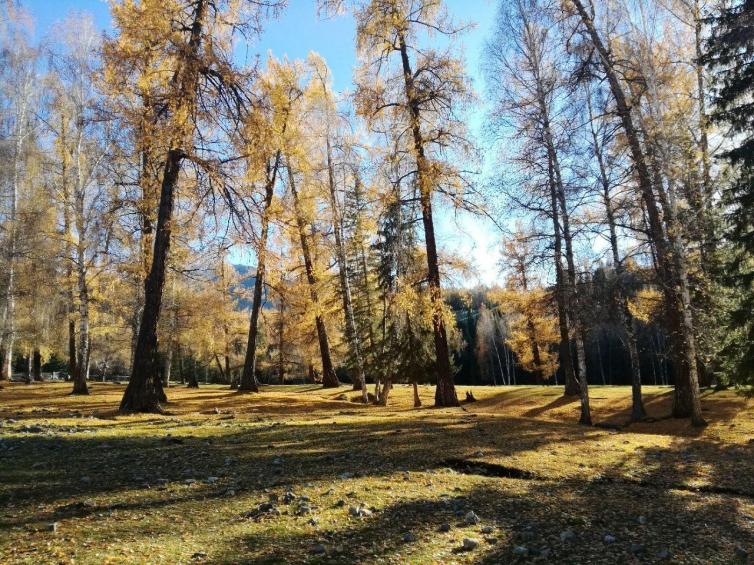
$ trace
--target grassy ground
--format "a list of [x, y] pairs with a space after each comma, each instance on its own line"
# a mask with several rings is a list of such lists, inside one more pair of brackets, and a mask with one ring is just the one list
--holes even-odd
[[[478, 401], [457, 409], [411, 409], [411, 388], [398, 385], [387, 408], [364, 406], [340, 398], [357, 396], [346, 388], [325, 391], [312, 386], [272, 387], [257, 395], [239, 395], [215, 385], [193, 390], [170, 388], [169, 415], [120, 416], [115, 410], [123, 390], [119, 385], [93, 384], [91, 397], [70, 397], [68, 384], [10, 385], [0, 391], [0, 563], [473, 563], [557, 562], [562, 563], [623, 563], [648, 562], [715, 563], [743, 562], [754, 553], [754, 403], [732, 392], [704, 393], [703, 406], [711, 425], [699, 431], [686, 422], [662, 418], [670, 411], [671, 389], [646, 386], [647, 410], [657, 421], [625, 427], [630, 400], [628, 387], [593, 387], [592, 400], [595, 421], [617, 429], [578, 427], [578, 402], [561, 398], [559, 389], [538, 387], [472, 388]], [[461, 549], [464, 538], [475, 538], [479, 546], [467, 552]], [[421, 387], [422, 401], [431, 406], [433, 388]], [[478, 525], [464, 522], [469, 510], [480, 517]], [[287, 490], [298, 497], [286, 505]], [[270, 500], [274, 511], [260, 512]]]

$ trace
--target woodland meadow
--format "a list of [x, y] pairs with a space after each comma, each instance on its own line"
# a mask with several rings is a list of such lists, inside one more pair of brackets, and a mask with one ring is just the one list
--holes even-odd
[[[46, 30], [35, 21], [61, 9], [54, 0], [0, 1], [0, 563], [750, 563], [754, 556], [754, 0], [111, 0], [105, 4], [77, 0]], [[311, 51], [301, 59], [261, 46], [292, 9], [316, 22], [341, 22], [349, 32], [342, 62]], [[280, 39], [305, 44], [313, 28], [301, 21], [300, 36]], [[107, 11], [108, 26], [87, 11]]]

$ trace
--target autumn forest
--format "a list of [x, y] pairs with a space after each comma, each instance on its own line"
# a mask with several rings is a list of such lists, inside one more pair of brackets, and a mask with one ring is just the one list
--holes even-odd
[[[241, 535], [239, 524], [189, 550], [176, 540], [139, 549], [124, 562], [299, 562], [521, 562], [533, 557], [552, 562], [643, 562], [679, 556], [677, 562], [747, 562], [753, 535], [752, 485], [724, 465], [723, 445], [751, 464], [754, 365], [754, 3], [750, 0], [496, 0], [473, 6], [488, 19], [482, 47], [471, 60], [464, 43], [477, 27], [457, 1], [421, 0], [110, 0], [107, 31], [82, 7], [44, 31], [35, 28], [35, 11], [16, 0], [0, 0], [0, 417], [0, 458], [28, 462], [6, 475], [0, 496], [14, 508], [0, 523], [22, 537], [18, 517], [103, 532], [87, 506], [117, 509], [138, 521], [129, 501], [90, 501], [131, 491], [117, 471], [91, 479], [98, 441], [106, 436], [118, 460], [173, 449], [186, 481], [208, 472], [206, 488], [225, 485], [215, 510], [237, 516], [236, 497], [283, 489], [242, 519], [259, 526], [277, 519], [286, 550], [267, 539], [224, 553], [224, 536]], [[632, 504], [617, 497], [611, 518], [587, 516], [557, 526], [549, 541], [539, 511], [483, 492], [529, 481], [582, 477], [589, 452], [595, 459], [585, 467], [630, 489], [665, 484], [696, 497], [718, 486], [750, 510], [699, 515], [714, 524], [710, 540], [685, 545], [650, 534], [622, 535], [614, 521]], [[409, 444], [430, 482], [410, 492], [430, 505], [432, 482], [473, 492], [455, 511], [457, 527], [427, 517], [418, 505], [405, 510], [426, 528], [406, 526], [399, 512], [389, 521], [384, 499], [352, 504], [347, 512], [364, 529], [320, 530], [340, 505], [319, 507], [292, 490], [325, 479], [309, 455], [326, 444], [321, 419], [341, 419], [343, 450], [364, 440], [384, 442], [379, 463], [322, 454], [343, 481], [373, 493], [392, 472], [414, 474]], [[259, 41], [297, 3], [310, 2], [312, 19], [353, 21], [353, 77], [336, 77], [324, 57], [312, 49], [303, 60], [260, 48]], [[639, 450], [664, 449], [671, 458], [701, 445], [696, 480], [668, 464], [656, 477], [626, 478], [607, 453], [624, 432]], [[68, 506], [54, 508], [54, 488], [27, 475], [38, 464], [42, 478], [66, 452], [82, 458]], [[565, 467], [550, 466], [542, 442], [569, 435], [585, 443], [583, 455], [561, 453]], [[277, 457], [232, 449], [245, 425], [261, 442], [284, 450]], [[76, 550], [59, 561], [48, 545], [43, 562], [103, 562], [73, 533]], [[419, 531], [437, 531], [469, 534], [442, 555]], [[215, 469], [261, 464], [256, 482], [240, 486]], [[95, 420], [88, 447], [64, 434], [84, 414]], [[150, 460], [143, 481], [173, 490], [169, 472]], [[595, 539], [599, 549], [582, 547], [582, 522], [610, 524]], [[425, 450], [423, 433], [444, 442], [451, 460]], [[58, 455], [40, 455], [42, 437], [66, 445]], [[206, 462], [195, 459], [198, 437], [210, 438]], [[38, 562], [31, 554], [0, 553], [9, 562]], [[496, 512], [517, 517], [514, 524], [486, 523]], [[17, 489], [30, 483], [48, 486], [28, 496]], [[183, 498], [188, 519], [201, 510]], [[363, 552], [350, 544], [379, 539]], [[654, 464], [631, 460], [643, 474]], [[544, 530], [517, 530], [524, 520]], [[669, 494], [665, 504], [687, 507]], [[601, 506], [595, 497], [578, 510]], [[536, 421], [542, 436], [528, 434]]]

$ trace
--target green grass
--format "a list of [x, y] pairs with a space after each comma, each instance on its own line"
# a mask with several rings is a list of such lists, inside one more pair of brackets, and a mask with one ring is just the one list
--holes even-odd
[[[669, 551], [676, 563], [734, 563], [737, 550], [754, 551], [754, 420], [751, 401], [732, 392], [706, 393], [703, 403], [710, 426], [699, 431], [686, 422], [662, 418], [669, 412], [671, 389], [646, 387], [647, 411], [658, 420], [613, 430], [577, 426], [578, 402], [561, 398], [559, 389], [542, 387], [473, 387], [478, 402], [456, 409], [411, 408], [411, 388], [396, 386], [389, 407], [364, 406], [337, 398], [358, 396], [346, 388], [325, 391], [311, 386], [269, 387], [260, 395], [239, 395], [221, 387], [171, 388], [167, 415], [121, 416], [115, 411], [123, 387], [95, 383], [90, 397], [71, 397], [66, 384], [11, 385], [0, 391], [0, 561], [4, 563], [356, 563], [499, 563], [522, 562], [621, 563], [659, 561], [658, 552]], [[628, 416], [630, 390], [622, 387], [594, 387], [592, 391], [595, 422], [624, 425]], [[277, 505], [280, 515], [254, 514], [259, 505], [290, 490], [310, 498], [311, 513], [297, 516], [298, 503]], [[369, 517], [351, 517], [348, 507], [362, 505], [373, 511]], [[482, 518], [479, 525], [463, 525], [463, 515], [471, 509]], [[465, 536], [481, 542], [474, 551], [459, 551]], [[432, 387], [421, 387], [422, 401], [431, 405]], [[511, 470], [530, 473], [530, 479], [505, 478]], [[516, 545], [531, 550], [527, 557], [513, 555]], [[644, 551], [633, 555], [630, 544], [644, 545]], [[319, 543], [326, 549], [322, 556], [311, 551]], [[573, 540], [561, 541], [564, 531], [573, 531]], [[617, 539], [612, 545], [603, 543], [608, 532]], [[406, 532], [416, 535], [415, 542], [404, 542]], [[452, 526], [449, 532], [438, 531], [445, 522]]]

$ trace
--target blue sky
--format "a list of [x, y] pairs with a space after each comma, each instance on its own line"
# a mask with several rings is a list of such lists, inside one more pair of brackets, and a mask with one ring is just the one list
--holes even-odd
[[[349, 15], [327, 20], [317, 19], [316, 0], [289, 0], [288, 6], [279, 18], [268, 23], [265, 31], [256, 45], [255, 52], [264, 56], [269, 50], [277, 57], [287, 56], [291, 59], [304, 59], [310, 51], [316, 51], [326, 59], [333, 73], [334, 87], [338, 90], [350, 89], [352, 73], [355, 63], [355, 29], [353, 20]], [[492, 284], [499, 278], [497, 264], [499, 236], [490, 222], [463, 214], [457, 217], [441, 209], [436, 217], [440, 245], [446, 250], [457, 252], [474, 263], [479, 278], [455, 282], [464, 286], [472, 286], [478, 283]], [[445, 0], [453, 20], [474, 24], [461, 40], [468, 74], [480, 95], [483, 88], [480, 70], [481, 54], [485, 40], [489, 37], [496, 12], [497, 0]], [[72, 12], [88, 12], [94, 17], [95, 25], [104, 30], [112, 30], [107, 0], [22, 0], [22, 4], [35, 18], [37, 35], [44, 36], [55, 22], [61, 20]], [[470, 128], [476, 137], [483, 120], [484, 110], [482, 105], [470, 117]]]

